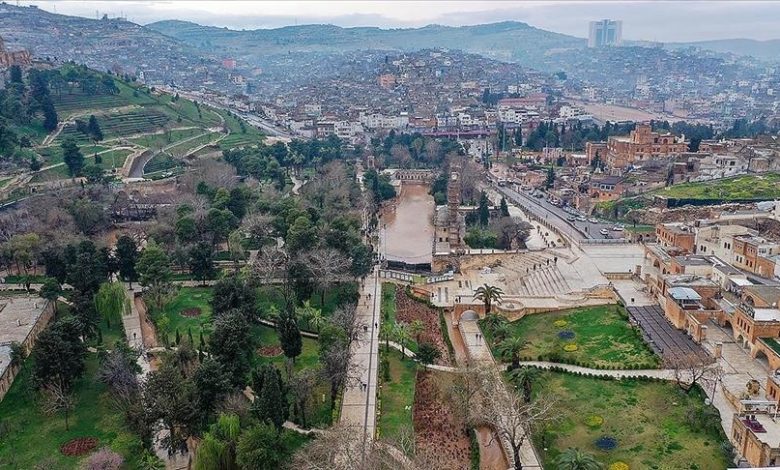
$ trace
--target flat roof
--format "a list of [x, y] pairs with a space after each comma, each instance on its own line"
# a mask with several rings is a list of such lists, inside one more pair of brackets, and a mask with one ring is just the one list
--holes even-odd
[[40, 297], [28, 296], [13, 296], [11, 297], [0, 298], [0, 377], [4, 374], [10, 363], [11, 342], [23, 343], [39, 320], [47, 305], [48, 301]]
[[701, 300], [701, 297], [695, 290], [688, 287], [673, 287], [667, 290], [671, 297], [676, 300], [694, 300], [696, 301]]
[[754, 308], [753, 311], [754, 312], [753, 319], [757, 321], [776, 321], [780, 320], [780, 310], [776, 308]]

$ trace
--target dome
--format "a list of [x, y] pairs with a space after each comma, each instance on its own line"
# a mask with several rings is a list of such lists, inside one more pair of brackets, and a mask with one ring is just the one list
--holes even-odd
[[478, 314], [473, 310], [467, 310], [462, 313], [460, 317], [461, 321], [477, 321], [479, 318]]

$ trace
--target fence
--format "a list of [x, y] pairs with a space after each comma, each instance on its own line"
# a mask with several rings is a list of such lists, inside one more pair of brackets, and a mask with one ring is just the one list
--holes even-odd
[[430, 284], [452, 280], [454, 277], [454, 272], [449, 272], [439, 275], [431, 276], [427, 276], [392, 270], [382, 269], [379, 273], [379, 277], [387, 279], [392, 279], [413, 284]]

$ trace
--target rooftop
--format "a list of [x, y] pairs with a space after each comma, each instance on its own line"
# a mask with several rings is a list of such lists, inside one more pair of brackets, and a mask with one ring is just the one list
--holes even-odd
[[668, 290], [671, 297], [676, 300], [692, 300], [697, 301], [701, 300], [701, 297], [695, 290], [688, 287], [673, 287]]
[[10, 363], [10, 344], [15, 342], [23, 343], [43, 313], [48, 303], [45, 299], [38, 297], [9, 297], [0, 299], [0, 376], [2, 376]]

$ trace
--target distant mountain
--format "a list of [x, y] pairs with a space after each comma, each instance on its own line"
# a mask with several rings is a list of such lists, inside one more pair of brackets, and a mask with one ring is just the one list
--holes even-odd
[[385, 29], [374, 27], [360, 27], [346, 28], [330, 25], [314, 25], [292, 26], [272, 29], [240, 30], [205, 26], [183, 21], [162, 21], [146, 25], [146, 27], [192, 45], [212, 52], [244, 57], [260, 54], [321, 51], [330, 52], [367, 49], [408, 51], [430, 48], [451, 48], [484, 55], [496, 59], [519, 62], [526, 65], [535, 66], [542, 62], [542, 58], [551, 51], [586, 47], [586, 40], [536, 28], [524, 23], [511, 21], [473, 26], [453, 27], [437, 25], [430, 25], [419, 28], [405, 28]]
[[758, 59], [776, 62], [780, 62], [780, 39], [762, 41], [750, 39], [726, 39], [722, 40], [716, 40], [681, 43], [666, 43], [664, 47], [677, 49], [682, 48], [694, 47], [722, 53], [727, 53], [746, 56], [751, 56]]

